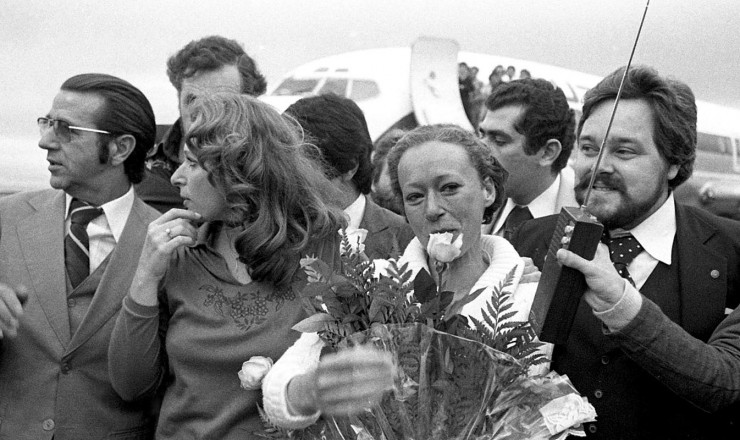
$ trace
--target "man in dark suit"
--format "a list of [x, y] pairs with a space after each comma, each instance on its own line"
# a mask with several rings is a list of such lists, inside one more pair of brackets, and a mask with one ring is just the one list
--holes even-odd
[[492, 223], [483, 226], [483, 232], [498, 235], [510, 239], [518, 226], [525, 220], [559, 213], [562, 207], [576, 206], [574, 190], [574, 172], [567, 165], [575, 140], [575, 117], [563, 91], [548, 81], [541, 79], [525, 79], [499, 84], [485, 101], [486, 112], [478, 130], [481, 138], [491, 149], [496, 157], [510, 174], [505, 187], [507, 199], [505, 204], [496, 214]]
[[[609, 439], [712, 438], [739, 438], [729, 410], [711, 414], [694, 405], [713, 411], [734, 403], [735, 396], [715, 403], [714, 384], [728, 384], [727, 378], [713, 377], [706, 373], [718, 370], [709, 357], [704, 365], [693, 365], [697, 358], [682, 351], [662, 358], [646, 355], [647, 351], [666, 354], [670, 347], [686, 347], [669, 341], [692, 338], [705, 343], [729, 311], [737, 306], [740, 293], [740, 223], [717, 217], [699, 209], [675, 204], [672, 190], [689, 178], [692, 171], [696, 145], [696, 107], [693, 94], [686, 84], [663, 78], [650, 68], [636, 67], [628, 72], [623, 92], [588, 201], [588, 209], [604, 226], [611, 259], [621, 278], [619, 295], [587, 295], [582, 299], [567, 343], [554, 349], [552, 369], [571, 378], [576, 387], [597, 409], [597, 421], [586, 427], [588, 437]], [[609, 120], [624, 69], [618, 69], [586, 94], [574, 162], [577, 201], [582, 204]], [[520, 255], [531, 257], [541, 268], [558, 216], [551, 216], [525, 222], [511, 239]], [[692, 385], [683, 388], [667, 370], [693, 372], [682, 379]], [[703, 399], [691, 394], [697, 383], [703, 384]], [[645, 346], [633, 341], [649, 341]], [[604, 244], [599, 253], [607, 252]]]
[[133, 184], [141, 180], [147, 151], [154, 143], [156, 127], [152, 108], [144, 95], [128, 82], [109, 75], [85, 74], [72, 77], [63, 83], [47, 115], [38, 119], [41, 136], [39, 146], [47, 152], [52, 189], [16, 194], [0, 199], [0, 439], [149, 439], [152, 433], [148, 402], [129, 403], [122, 400], [111, 387], [108, 375], [108, 348], [110, 335], [123, 298], [128, 291], [149, 223], [158, 217], [158, 212], [141, 201], [134, 193]]
[[414, 235], [412, 230], [403, 217], [377, 205], [367, 195], [371, 191], [372, 173], [371, 156], [372, 144], [363, 112], [352, 100], [332, 94], [303, 98], [299, 100], [286, 109], [285, 113], [298, 121], [306, 134], [307, 140], [318, 147], [327, 166], [325, 172], [339, 190], [340, 199], [335, 202], [345, 210], [348, 220], [347, 232], [351, 242], [355, 242], [358, 230], [367, 235], [364, 241], [364, 252], [371, 259], [384, 259], [401, 254]]

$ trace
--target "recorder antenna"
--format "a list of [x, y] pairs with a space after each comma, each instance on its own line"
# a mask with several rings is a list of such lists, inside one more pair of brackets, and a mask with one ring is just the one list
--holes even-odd
[[623, 89], [633, 58], [645, 19], [650, 2], [650, 0], [647, 0], [643, 15], [640, 23], [630, 56], [622, 77], [620, 83], [613, 107], [608, 125], [602, 141], [596, 161], [592, 170], [591, 176], [585, 197], [580, 209], [586, 210], [588, 203], [595, 180], [597, 171], [602, 160], [606, 144], [618, 106]]

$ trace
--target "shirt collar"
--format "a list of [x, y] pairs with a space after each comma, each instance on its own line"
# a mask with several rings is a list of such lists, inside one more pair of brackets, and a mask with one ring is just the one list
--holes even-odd
[[543, 192], [539, 195], [527, 206], [532, 214], [533, 218], [538, 218], [550, 215], [555, 212], [558, 193], [561, 179], [559, 172], [552, 184]]
[[[134, 187], [130, 186], [128, 191], [120, 197], [105, 203], [98, 207], [103, 210], [106, 221], [116, 242], [118, 242], [127, 221], [135, 199], [134, 191]], [[66, 193], [66, 212], [68, 217], [71, 202], [73, 197]]]
[[359, 228], [362, 220], [366, 205], [366, 199], [364, 195], [360, 194], [356, 200], [346, 208], [345, 207], [344, 212], [349, 219], [347, 229], [350, 230]]
[[661, 207], [650, 216], [634, 228], [629, 231], [638, 241], [645, 251], [649, 253], [651, 256], [667, 265], [671, 265], [672, 248], [676, 232], [675, 200], [672, 192]]
[[[526, 206], [529, 210], [533, 218], [538, 218], [550, 215], [556, 212], [556, 205], [560, 182], [561, 180], [559, 172], [556, 178], [550, 186], [533, 200], [530, 204]], [[507, 198], [507, 202], [504, 206], [500, 216], [498, 217], [493, 231], [496, 233], [502, 229], [505, 221], [509, 214], [517, 205], [513, 202], [511, 198]]]

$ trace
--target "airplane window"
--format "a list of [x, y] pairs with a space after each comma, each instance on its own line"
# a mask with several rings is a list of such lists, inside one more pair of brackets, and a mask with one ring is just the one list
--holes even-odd
[[719, 154], [728, 155], [732, 155], [732, 139], [728, 137], [714, 135], [700, 132], [697, 138], [697, 149], [703, 151]]
[[318, 93], [320, 95], [332, 93], [346, 98], [346, 92], [348, 81], [347, 79], [328, 78], [324, 84], [321, 88]]
[[380, 93], [378, 86], [374, 81], [368, 80], [354, 80], [353, 83], [350, 98], [355, 101], [360, 101], [372, 98], [378, 96]]
[[273, 95], [281, 96], [288, 95], [297, 95], [304, 96], [312, 93], [319, 81], [318, 79], [304, 79], [286, 78], [272, 94]]

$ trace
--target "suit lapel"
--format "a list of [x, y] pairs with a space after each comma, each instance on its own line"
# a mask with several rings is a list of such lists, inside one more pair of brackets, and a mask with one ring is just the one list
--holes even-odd
[[368, 239], [365, 240], [365, 252], [367, 255], [384, 254], [381, 244], [385, 242], [387, 238], [391, 240], [392, 236], [386, 237], [383, 232], [388, 228], [387, 223], [383, 217], [383, 212], [366, 196], [366, 205], [360, 225], [360, 228], [368, 230]]
[[359, 227], [368, 230], [368, 234], [376, 234], [388, 228], [388, 225], [383, 216], [383, 212], [366, 196], [366, 205], [362, 220]]
[[714, 250], [710, 242], [717, 232], [716, 228], [697, 217], [681, 205], [677, 205], [677, 240], [679, 259], [681, 306], [681, 324], [686, 330], [695, 335], [709, 335], [719, 321], [723, 318], [727, 293], [727, 258]]
[[64, 239], [65, 197], [62, 191], [51, 193], [45, 192], [34, 198], [29, 200], [29, 204], [35, 208], [36, 212], [30, 216], [26, 221], [17, 227], [18, 236], [24, 259], [32, 281], [32, 286], [50, 325], [63, 347], [67, 346], [70, 340], [70, 332], [66, 300], [66, 280], [64, 260]]
[[106, 270], [102, 276], [95, 294], [86, 314], [71, 341], [68, 352], [75, 350], [94, 335], [120, 309], [123, 299], [128, 292], [141, 252], [149, 221], [143, 214], [143, 203], [137, 197], [135, 201], [120, 238], [109, 258]]

